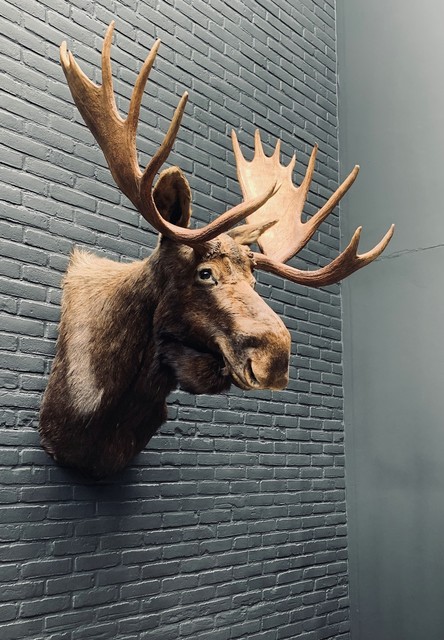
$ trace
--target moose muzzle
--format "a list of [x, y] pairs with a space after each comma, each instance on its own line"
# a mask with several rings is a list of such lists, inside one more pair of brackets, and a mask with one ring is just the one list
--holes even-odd
[[243, 389], [272, 389], [276, 390], [285, 388], [288, 383], [288, 373], [291, 338], [289, 333], [282, 321], [271, 309], [267, 308], [270, 313], [264, 322], [250, 320], [248, 331], [243, 331], [228, 340], [224, 338], [218, 340], [218, 345], [223, 355], [227, 370], [236, 385]]

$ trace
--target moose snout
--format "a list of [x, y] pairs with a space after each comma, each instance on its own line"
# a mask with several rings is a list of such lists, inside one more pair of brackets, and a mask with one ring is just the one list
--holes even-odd
[[283, 354], [280, 356], [275, 356], [271, 358], [261, 357], [257, 357], [254, 359], [249, 359], [246, 366], [245, 376], [247, 381], [254, 387], [262, 389], [284, 389], [288, 383], [288, 354]]
[[288, 383], [288, 373], [291, 344], [291, 336], [284, 323], [266, 303], [250, 287], [246, 287], [242, 291], [243, 295], [242, 302], [236, 309], [237, 313], [231, 315], [232, 323], [229, 331], [220, 333], [216, 337], [216, 345], [224, 359], [227, 371], [236, 385], [243, 389], [266, 389], [277, 390], [284, 389]]
[[231, 370], [234, 379], [238, 385], [245, 388], [268, 389], [277, 390], [286, 388], [288, 381], [288, 375], [290, 348], [290, 335], [285, 326], [279, 322], [277, 326], [262, 328], [258, 331], [239, 337], [235, 348], [230, 360], [232, 365]]
[[280, 347], [279, 349], [256, 349], [247, 360], [244, 373], [246, 381], [254, 388], [265, 389], [284, 389], [288, 383], [289, 353], [289, 349]]

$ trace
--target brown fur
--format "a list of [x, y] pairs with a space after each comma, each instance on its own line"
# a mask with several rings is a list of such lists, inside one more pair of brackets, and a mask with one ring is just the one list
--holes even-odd
[[[199, 248], [191, 248], [163, 238], [149, 259], [131, 264], [117, 263], [77, 250], [73, 253], [63, 286], [62, 312], [56, 355], [41, 408], [40, 429], [43, 446], [59, 463], [77, 468], [94, 477], [106, 476], [123, 468], [146, 444], [166, 418], [166, 396], [178, 385], [192, 393], [218, 393], [227, 390], [233, 382], [242, 388], [283, 388], [288, 381], [289, 334], [282, 322], [254, 291], [253, 266], [250, 251], [225, 234]], [[169, 204], [161, 213], [186, 227], [189, 220], [189, 202], [178, 178], [169, 169], [156, 186], [159, 205], [161, 198]], [[201, 279], [202, 269], [211, 271], [214, 281]], [[166, 195], [159, 192], [162, 182], [170, 190]]]

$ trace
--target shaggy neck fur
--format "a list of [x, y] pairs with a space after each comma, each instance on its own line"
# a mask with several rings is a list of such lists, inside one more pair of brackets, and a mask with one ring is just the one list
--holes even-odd
[[131, 458], [142, 449], [166, 418], [165, 398], [175, 385], [175, 380], [167, 368], [162, 367], [153, 340], [153, 317], [157, 304], [158, 290], [163, 280], [153, 276], [153, 268], [157, 268], [156, 251], [149, 260], [128, 264], [120, 264], [77, 251], [73, 255], [65, 280], [57, 352], [41, 409], [40, 428], [43, 446], [59, 463], [77, 468], [96, 478], [111, 474], [126, 466]]

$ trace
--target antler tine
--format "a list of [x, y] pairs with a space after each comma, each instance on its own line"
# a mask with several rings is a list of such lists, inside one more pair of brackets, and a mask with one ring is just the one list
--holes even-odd
[[265, 154], [262, 143], [259, 129], [255, 129], [255, 155], [260, 156], [265, 156]]
[[113, 20], [109, 25], [103, 41], [101, 59], [102, 81], [102, 88], [104, 101], [111, 106], [114, 112], [120, 117], [120, 114], [118, 114], [113, 86], [112, 71], [110, 55], [115, 22]]
[[273, 157], [275, 157], [279, 160], [280, 157], [281, 141], [279, 138], [276, 143], [275, 149], [273, 153]]
[[[161, 39], [157, 39], [141, 68], [132, 92], [127, 119], [128, 126], [135, 138], [138, 124], [141, 103], [144, 91], [151, 69], [153, 65], [159, 48], [161, 43]], [[108, 60], [110, 60], [110, 56], [108, 54]], [[184, 96], [189, 94], [185, 93]]]
[[230, 228], [265, 204], [277, 192], [276, 181], [250, 199], [231, 209], [202, 229], [192, 230], [176, 226], [163, 218], [157, 209], [152, 194], [152, 187], [155, 176], [161, 166], [166, 160], [174, 143], [182, 118], [188, 96], [187, 92], [184, 93], [177, 107], [167, 132], [162, 143], [142, 173], [137, 159], [136, 134], [141, 102], [145, 86], [160, 44], [160, 39], [155, 42], [138, 75], [132, 94], [127, 118], [123, 120], [117, 109], [113, 85], [110, 54], [114, 25], [114, 20], [107, 29], [102, 48], [102, 86], [96, 85], [83, 72], [67, 48], [66, 41], [62, 43], [60, 51], [61, 63], [77, 108], [103, 151], [114, 179], [121, 190], [130, 200], [147, 221], [161, 233], [174, 240], [186, 244], [193, 245], [210, 240]]
[[188, 98], [188, 93], [185, 91], [177, 107], [167, 132], [162, 143], [148, 164], [143, 174], [141, 191], [143, 193], [150, 189], [155, 175], [167, 158], [171, 150], [177, 135], [180, 125], [186, 102]]
[[293, 282], [312, 287], [322, 287], [337, 283], [341, 280], [374, 261], [385, 249], [393, 235], [395, 225], [392, 224], [388, 231], [379, 243], [371, 250], [361, 255], [357, 253], [358, 246], [362, 227], [358, 227], [353, 236], [349, 244], [341, 254], [328, 265], [320, 269], [313, 271], [305, 271], [294, 268], [274, 260], [260, 253], [254, 253], [254, 258], [257, 268], [283, 277]]
[[[304, 233], [291, 247], [288, 251], [281, 256], [282, 262], [285, 262], [298, 253], [309, 241], [322, 223], [329, 215], [355, 181], [360, 168], [357, 164], [347, 177], [330, 197], [326, 203], [309, 219], [304, 224]], [[309, 189], [314, 169], [317, 147], [315, 144], [310, 160], [305, 177], [299, 188], [302, 191], [304, 202]]]
[[315, 143], [313, 147], [308, 166], [303, 180], [300, 186], [301, 191], [305, 200], [310, 188], [315, 167], [317, 154], [318, 150], [318, 145]]

